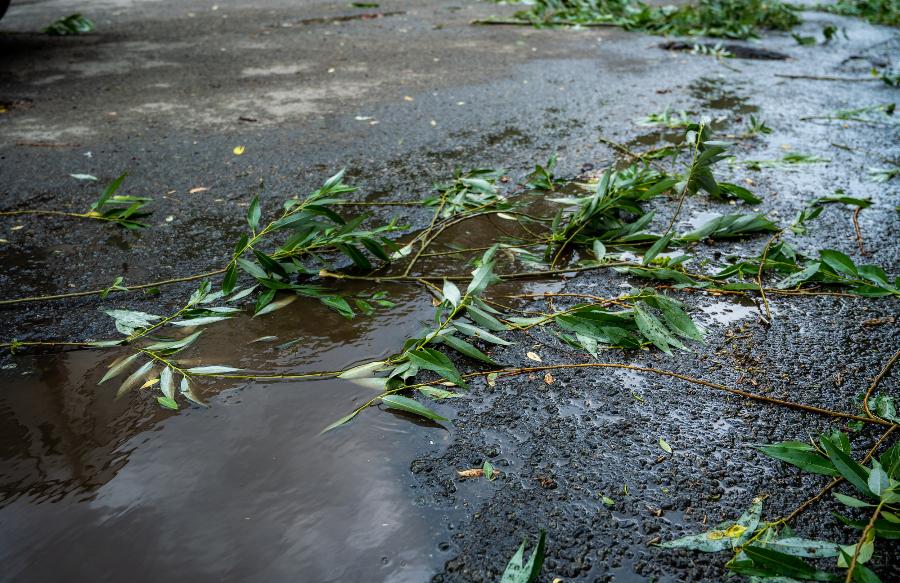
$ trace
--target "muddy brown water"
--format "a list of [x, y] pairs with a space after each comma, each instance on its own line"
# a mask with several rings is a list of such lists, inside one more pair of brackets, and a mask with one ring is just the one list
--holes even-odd
[[[96, 581], [156, 581], [171, 577], [187, 577], [192, 581], [295, 579], [302, 564], [302, 581], [421, 581], [429, 579], [450, 557], [449, 516], [419, 501], [409, 471], [410, 460], [423, 453], [440, 453], [450, 441], [452, 428], [388, 411], [368, 410], [348, 425], [320, 436], [322, 429], [378, 393], [343, 379], [295, 380], [198, 380], [209, 408], [183, 404], [176, 414], [156, 405], [157, 387], [134, 391], [120, 399], [113, 398], [122, 377], [97, 385], [110, 363], [126, 351], [115, 349], [20, 355], [0, 376], [0, 458], [0, 555], [5, 565], [4, 581], [63, 581], [69, 572]], [[252, 318], [245, 314], [208, 327], [199, 341], [178, 355], [192, 366], [222, 364], [268, 375], [338, 370], [389, 356], [433, 318], [432, 299], [423, 289], [404, 285], [373, 287], [344, 282], [341, 292], [366, 294], [386, 288], [396, 306], [348, 321], [311, 299], [302, 299], [270, 315]], [[423, 257], [418, 267], [424, 273], [469, 272], [460, 255], [442, 255], [459, 248], [487, 246], [504, 234], [524, 236], [514, 221], [481, 216], [450, 228], [429, 250], [439, 256]], [[558, 289], [562, 282], [513, 282], [497, 286], [497, 293], [539, 293]], [[497, 255], [506, 272], [516, 265], [508, 251]], [[450, 405], [430, 405], [450, 418], [461, 399]]]
[[[373, 411], [348, 426], [321, 436], [321, 429], [375, 393], [343, 380], [205, 382], [210, 408], [190, 406], [175, 414], [160, 409], [145, 389], [115, 401], [116, 382], [96, 386], [107, 365], [118, 353], [116, 349], [21, 357], [0, 376], [2, 499], [0, 510], [0, 550], [5, 580], [38, 581], [67, 580], [67, 573], [79, 573], [79, 580], [114, 581], [187, 577], [188, 581], [250, 580], [424, 580], [444, 562], [447, 535], [436, 512], [418, 504], [408, 482], [408, 463], [416, 451], [441, 450], [450, 438], [446, 428], [416, 423], [404, 416]], [[427, 295], [399, 286], [391, 290], [398, 307], [350, 322], [311, 301], [301, 300], [267, 318], [240, 317], [213, 326], [186, 356], [204, 363], [223, 363], [275, 373], [338, 369], [393, 353], [433, 310]], [[273, 345], [299, 337], [304, 340], [281, 351]], [[270, 344], [250, 343], [254, 338], [273, 335], [280, 339]]]

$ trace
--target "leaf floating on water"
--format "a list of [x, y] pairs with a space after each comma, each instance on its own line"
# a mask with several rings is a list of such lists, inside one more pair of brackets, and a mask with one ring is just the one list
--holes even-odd
[[277, 340], [278, 340], [278, 336], [264, 336], [260, 337], [250, 341], [249, 343], [270, 342]]
[[174, 410], [178, 410], [179, 408], [178, 403], [173, 399], [165, 396], [161, 396], [157, 398], [158, 403], [163, 407], [167, 409]]
[[166, 365], [163, 369], [160, 375], [160, 388], [166, 398], [174, 401], [175, 395], [175, 387], [172, 369]]
[[222, 374], [240, 371], [243, 369], [226, 366], [214, 365], [203, 366], [186, 369], [186, 372], [193, 374], [204, 375]]
[[338, 378], [348, 379], [352, 379], [368, 377], [382, 369], [385, 365], [385, 361], [374, 361], [354, 367], [353, 367], [344, 371], [338, 375]]
[[118, 359], [111, 364], [109, 369], [107, 372], [98, 383], [98, 385], [103, 383], [108, 380], [117, 376], [126, 370], [140, 355], [140, 353], [136, 353], [127, 357]]
[[183, 395], [189, 400], [201, 406], [206, 407], [209, 406], [201, 400], [194, 390], [192, 385], [186, 376], [183, 376], [180, 385], [180, 390]]
[[153, 365], [153, 361], [149, 361], [143, 365], [129, 376], [122, 384], [117, 391], [116, 398], [119, 398], [134, 388], [151, 370]]
[[426, 418], [437, 421], [448, 421], [446, 418], [425, 407], [413, 399], [399, 395], [388, 395], [381, 398], [383, 404], [389, 408], [419, 415]]
[[283, 308], [289, 305], [298, 299], [299, 296], [295, 295], [287, 295], [280, 299], [272, 302], [260, 309], [253, 317], [255, 317], [267, 314]]
[[153, 377], [155, 378], [150, 378], [143, 383], [140, 388], [140, 389], [144, 389], [153, 386], [159, 382], [161, 380], [157, 377]]

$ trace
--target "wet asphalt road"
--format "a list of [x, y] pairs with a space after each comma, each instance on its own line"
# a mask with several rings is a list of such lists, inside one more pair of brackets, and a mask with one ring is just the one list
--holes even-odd
[[[843, 189], [849, 196], [871, 196], [876, 203], [859, 216], [869, 261], [898, 273], [898, 185], [868, 181], [865, 170], [879, 162], [833, 146], [835, 142], [895, 159], [900, 155], [897, 126], [801, 122], [799, 117], [896, 100], [897, 91], [877, 82], [846, 83], [784, 79], [775, 73], [862, 77], [900, 55], [900, 34], [855, 20], [810, 13], [799, 33], [814, 34], [831, 22], [848, 33], [828, 46], [802, 47], [787, 35], [768, 35], [760, 46], [790, 55], [787, 61], [730, 60], [725, 67], [711, 57], [661, 50], [658, 38], [612, 30], [560, 31], [470, 26], [470, 19], [509, 12], [509, 7], [470, 3], [382, 2], [378, 9], [354, 9], [342, 2], [127, 2], [80, 2], [77, 9], [97, 20], [97, 32], [82, 37], [52, 38], [32, 32], [75, 8], [62, 1], [15, 2], [0, 27], [0, 158], [1, 209], [44, 208], [82, 211], [96, 196], [97, 186], [68, 176], [87, 172], [107, 181], [128, 170], [125, 192], [156, 197], [151, 230], [126, 234], [91, 224], [32, 218], [2, 219], [0, 297], [9, 298], [100, 287], [121, 276], [134, 283], [202, 271], [222, 263], [242, 227], [244, 209], [256, 192], [270, 209], [344, 167], [363, 196], [417, 198], [458, 167], [503, 166], [516, 177], [557, 151], [562, 176], [573, 177], [589, 165], [601, 168], [616, 158], [596, 137], [627, 141], [652, 133], [634, 120], [669, 106], [717, 118], [736, 133], [751, 113], [765, 120], [775, 133], [736, 146], [738, 157], [768, 159], [792, 149], [831, 160], [796, 171], [725, 169], [736, 181], [750, 178], [770, 215], [786, 222], [810, 199]], [[494, 581], [522, 537], [547, 527], [550, 542], [543, 580], [721, 580], [723, 557], [655, 549], [647, 542], [702, 530], [704, 524], [739, 515], [755, 496], [768, 495], [766, 517], [785, 514], [826, 480], [801, 474], [752, 450], [749, 444], [799, 438], [841, 425], [827, 419], [739, 400], [662, 378], [559, 372], [550, 386], [540, 377], [473, 385], [474, 399], [440, 409], [455, 416], [449, 446], [409, 459], [410, 502], [447, 512], [448, 559], [436, 581]], [[851, 411], [870, 379], [896, 348], [897, 324], [864, 325], [897, 313], [896, 299], [776, 298], [774, 323], [767, 328], [750, 312], [740, 319], [706, 317], [710, 342], [692, 354], [604, 352], [602, 359], [658, 367], [823, 407]], [[113, 296], [105, 302], [89, 298], [2, 309], [4, 337], [86, 339], [110, 335], [109, 321], [96, 316], [98, 307], [135, 307], [134, 298]], [[836, 248], [858, 259], [849, 210], [828, 208], [809, 234], [795, 241], [803, 249]], [[827, 501], [802, 516], [796, 527], [804, 536], [851, 540], [828, 514], [837, 506]], [[565, 291], [618, 294], [625, 279], [600, 271], [568, 280]], [[497, 482], [458, 481], [454, 469], [478, 466], [487, 456], [503, 472]], [[140, 304], [147, 312], [176, 307], [193, 286], [171, 286]], [[879, 547], [877, 565], [884, 581], [899, 577], [896, 545]], [[722, 298], [683, 294], [696, 313], [727, 311]], [[544, 362], [580, 361], [581, 356], [539, 345]], [[511, 365], [526, 366], [526, 339], [500, 356]], [[422, 227], [428, 216], [416, 209], [383, 212]], [[725, 253], [756, 253], [760, 239], [723, 245]], [[868, 428], [854, 436], [854, 451], [864, 451], [878, 436]], [[682, 216], [720, 209], [698, 196]], [[664, 437], [676, 452], [660, 460], [659, 437]], [[376, 19], [334, 19], [363, 13], [384, 14]], [[617, 502], [610, 508], [599, 500], [604, 494]], [[895, 390], [897, 371], [883, 385]]]

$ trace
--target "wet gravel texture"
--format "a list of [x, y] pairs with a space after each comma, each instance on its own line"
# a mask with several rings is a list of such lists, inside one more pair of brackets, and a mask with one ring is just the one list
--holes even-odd
[[[656, 139], [634, 120], [669, 106], [718, 119], [725, 132], [739, 133], [751, 113], [764, 120], [775, 132], [734, 146], [737, 158], [772, 159], [794, 150], [830, 159], [824, 164], [757, 171], [721, 165], [734, 183], [749, 178], [764, 201], [758, 208], [785, 223], [811, 199], [843, 189], [849, 196], [873, 198], [874, 204], [859, 215], [867, 256], [856, 249], [850, 210], [829, 206], [804, 237], [790, 237], [802, 251], [833, 248], [898, 273], [898, 180], [882, 184], [868, 180], [865, 169], [881, 164], [864, 152], [896, 160], [900, 152], [896, 123], [804, 122], [798, 118], [896, 100], [897, 91], [879, 82], [832, 82], [776, 77], [780, 74], [862, 77], [900, 55], [900, 34], [856, 20], [809, 12], [798, 34], [816, 34], [828, 23], [847, 30], [827, 46], [801, 47], [788, 35], [768, 34], [759, 46], [791, 57], [785, 61], [715, 58], [659, 48], [660, 39], [611, 29], [576, 31], [470, 26], [474, 17], [510, 12], [508, 7], [474, 4], [385, 2], [375, 11], [403, 13], [370, 20], [318, 21], [313, 19], [363, 12], [339, 3], [310, 3], [300, 16], [290, 3], [175, 3], [87, 2], [81, 10], [97, 9], [98, 32], [84, 37], [51, 39], [31, 32], [59, 15], [60, 2], [36, 2], [14, 5], [0, 27], [0, 99], [9, 105], [0, 118], [0, 185], [4, 211], [33, 207], [81, 211], [96, 197], [97, 185], [71, 179], [69, 173], [92, 173], [105, 182], [128, 169], [125, 193], [155, 196], [153, 228], [133, 234], [90, 223], [24, 217], [2, 218], [0, 297], [11, 298], [101, 287], [120, 275], [135, 283], [203, 271], [222, 263], [241, 230], [246, 206], [257, 191], [268, 210], [288, 196], [307, 191], [344, 165], [360, 196], [391, 200], [417, 198], [458, 167], [503, 166], [516, 178], [557, 151], [563, 177], [610, 164], [617, 156], [596, 139], [600, 135], [638, 147]], [[604, 369], [596, 372], [555, 370], [549, 385], [541, 374], [474, 383], [470, 398], [438, 406], [453, 417], [451, 446], [410, 459], [407, 483], [411, 502], [447, 510], [446, 565], [435, 581], [495, 581], [523, 536], [548, 529], [548, 551], [542, 580], [631, 581], [720, 581], [725, 557], [659, 549], [649, 543], [697, 531], [741, 513], [756, 496], [766, 495], [764, 517], [783, 516], [827, 482], [761, 455], [751, 444], [806, 437], [844, 424], [820, 416], [748, 401], [676, 380]], [[773, 297], [774, 321], [767, 327], [753, 314], [727, 324], [708, 318], [709, 342], [690, 353], [604, 351], [600, 360], [661, 368], [802, 403], [853, 412], [870, 380], [896, 348], [896, 323], [866, 324], [897, 314], [897, 299]], [[117, 295], [3, 307], [4, 336], [21, 339], [98, 339], [115, 333], [98, 308], [134, 307], [151, 312], [177, 308], [193, 284], [166, 286], [158, 296]], [[525, 352], [535, 350], [546, 363], [584, 362], [588, 359], [542, 333], [492, 354], [510, 366], [529, 366]], [[794, 525], [803, 536], [846, 541], [853, 536], [828, 514], [839, 508], [830, 500], [812, 507]], [[564, 291], [616, 295], [628, 280], [600, 270], [566, 279]], [[873, 563], [884, 581], [900, 579], [897, 545], [884, 540]], [[757, 254], [762, 238], [698, 248], [699, 254]], [[486, 458], [501, 472], [497, 481], [459, 480], [455, 470], [480, 466]], [[689, 200], [681, 216], [734, 210], [699, 196]], [[429, 219], [424, 209], [374, 211], [376, 220], [397, 215], [419, 228]], [[871, 427], [853, 434], [854, 452], [864, 452], [880, 434]], [[724, 300], [700, 292], [678, 296], [695, 310]], [[881, 385], [895, 394], [899, 372], [895, 371]], [[660, 450], [659, 437], [673, 446], [671, 456]], [[673, 205], [663, 206], [658, 220], [664, 223]]]

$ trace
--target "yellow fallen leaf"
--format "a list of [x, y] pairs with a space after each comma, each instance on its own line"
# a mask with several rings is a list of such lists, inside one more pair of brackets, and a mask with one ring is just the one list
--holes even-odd
[[481, 477], [485, 474], [482, 468], [471, 468], [473, 469], [461, 470], [457, 471], [458, 476], [462, 478], [472, 478]]
[[207, 191], [210, 189], [207, 187], [197, 187], [190, 189], [188, 192], [191, 194], [193, 194], [201, 192]]
[[544, 382], [549, 385], [553, 384], [554, 380], [554, 377], [548, 372], [547, 372], [544, 377]]
[[725, 534], [728, 538], [740, 538], [743, 533], [747, 530], [747, 527], [735, 524], [726, 529]]
[[151, 378], [153, 379], [148, 379], [140, 388], [142, 389], [150, 387], [154, 385], [159, 382], [160, 378]]
[[410, 102], [414, 101], [414, 98], [410, 96], [405, 96], [402, 98], [406, 101]]
[[24, 228], [24, 225], [17, 225], [11, 228], [12, 231], [16, 231], [20, 230]]
[[542, 362], [542, 360], [539, 355], [534, 352], [528, 352], [526, 355], [528, 359], [538, 362]]
[[234, 154], [239, 156], [243, 154], [245, 151], [245, 147], [243, 146], [236, 146], [233, 150]]

